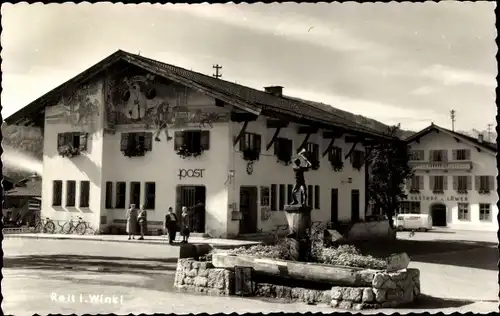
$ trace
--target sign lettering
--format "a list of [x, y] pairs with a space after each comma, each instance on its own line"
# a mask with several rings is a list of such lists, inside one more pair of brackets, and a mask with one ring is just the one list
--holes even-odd
[[413, 195], [409, 195], [408, 198], [411, 201], [452, 201], [461, 202], [465, 202], [469, 201], [467, 196], [450, 196], [446, 197], [442, 196], [429, 196]]
[[179, 169], [179, 175], [178, 173], [179, 179], [181, 179], [186, 177], [189, 178], [203, 178], [203, 172], [206, 170], [204, 169]]

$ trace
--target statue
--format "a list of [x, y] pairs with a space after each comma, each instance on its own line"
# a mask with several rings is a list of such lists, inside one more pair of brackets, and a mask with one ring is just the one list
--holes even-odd
[[[296, 205], [298, 204], [303, 205], [307, 203], [307, 187], [305, 181], [304, 172], [308, 172], [312, 164], [310, 162], [303, 154], [307, 151], [303, 148], [298, 154], [299, 158], [295, 159], [294, 162], [293, 170], [295, 174], [295, 184], [292, 191], [292, 195], [293, 201], [290, 205]], [[300, 204], [297, 199], [297, 195], [298, 191], [300, 194]], [[306, 167], [302, 166], [302, 162], [300, 158], [304, 160]]]

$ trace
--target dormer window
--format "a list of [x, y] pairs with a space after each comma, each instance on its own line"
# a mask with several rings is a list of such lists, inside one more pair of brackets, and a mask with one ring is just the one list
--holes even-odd
[[87, 150], [87, 142], [88, 134], [79, 132], [70, 132], [66, 133], [58, 133], [58, 152], [60, 156], [67, 157], [71, 157], [79, 155], [83, 152]]

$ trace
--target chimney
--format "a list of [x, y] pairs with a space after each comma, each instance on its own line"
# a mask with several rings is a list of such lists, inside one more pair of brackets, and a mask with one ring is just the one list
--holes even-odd
[[269, 87], [264, 87], [265, 91], [266, 92], [273, 95], [281, 97], [283, 94], [283, 87], [281, 86], [267, 86]]
[[479, 134], [478, 137], [478, 141], [481, 143], [483, 143], [484, 138], [483, 140], [483, 134]]

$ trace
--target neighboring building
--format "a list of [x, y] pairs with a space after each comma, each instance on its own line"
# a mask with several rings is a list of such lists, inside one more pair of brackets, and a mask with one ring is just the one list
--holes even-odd
[[498, 224], [496, 218], [498, 212], [497, 203], [498, 197], [495, 184], [495, 178], [497, 173], [496, 156], [497, 149], [495, 144], [489, 143], [480, 138], [479, 140], [432, 124], [432, 125], [410, 137], [406, 140], [410, 147], [411, 159], [410, 163], [416, 173], [406, 186], [408, 200], [402, 203], [401, 213], [418, 213], [431, 214], [434, 226], [445, 226], [458, 229], [498, 230]]
[[56, 220], [65, 220], [80, 215], [94, 227], [104, 228], [111, 225], [125, 225], [125, 209], [131, 204], [144, 204], [148, 211], [149, 228], [161, 227], [167, 209], [171, 206], [178, 212], [182, 206], [202, 205], [199, 229], [215, 237], [221, 237], [274, 229], [276, 225], [286, 223], [283, 212], [279, 212], [290, 201], [294, 177], [291, 165], [284, 165], [293, 160], [297, 149], [304, 146], [312, 160], [319, 162], [319, 169], [309, 171], [305, 178], [309, 188], [309, 204], [313, 206], [313, 221], [355, 221], [364, 217], [365, 174], [364, 169], [364, 145], [381, 141], [398, 141], [337, 115], [282, 95], [282, 87], [268, 87], [264, 92], [121, 51], [119, 51], [18, 111], [6, 120], [8, 124], [33, 125], [42, 127], [44, 131], [42, 214]]
[[40, 211], [42, 179], [38, 176], [32, 176], [15, 183], [11, 189], [5, 192], [5, 198], [3, 208], [4, 223], [24, 224], [29, 223], [34, 223], [34, 220], [37, 215], [36, 213]]

